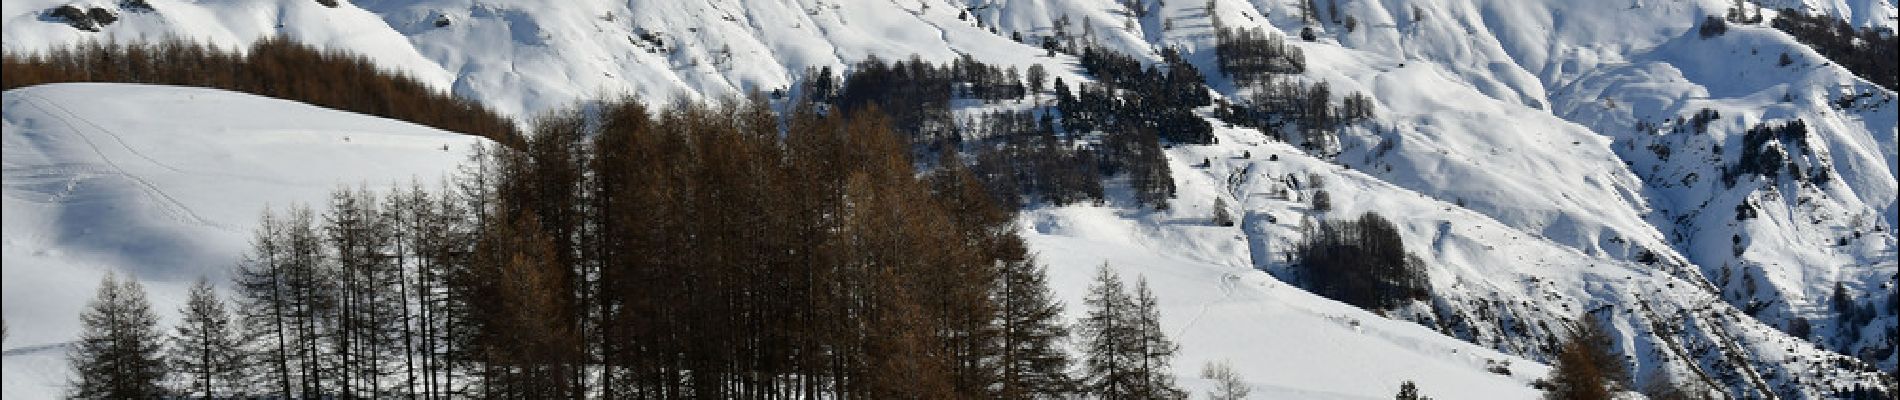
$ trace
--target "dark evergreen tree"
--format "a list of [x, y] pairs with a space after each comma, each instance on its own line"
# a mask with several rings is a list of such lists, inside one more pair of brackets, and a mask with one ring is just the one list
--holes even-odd
[[1355, 220], [1327, 220], [1319, 224], [1295, 249], [1303, 278], [1310, 290], [1319, 295], [1369, 309], [1386, 309], [1400, 305], [1407, 301], [1428, 299], [1430, 286], [1422, 262], [1407, 254], [1397, 228], [1389, 221], [1375, 213], [1368, 213]]
[[167, 372], [163, 357], [163, 335], [159, 330], [157, 317], [151, 309], [142, 285], [131, 279], [121, 280], [109, 271], [102, 280], [98, 290], [81, 315], [81, 331], [68, 356], [73, 373], [68, 384], [68, 397], [75, 399], [155, 399], [167, 394], [161, 384]]
[[1887, 29], [1868, 26], [1857, 27], [1847, 21], [1825, 13], [1809, 14], [1791, 9], [1781, 9], [1771, 24], [1775, 28], [1787, 33], [1830, 60], [1835, 62], [1861, 77], [1889, 90], [1900, 90], [1900, 65], [1900, 36]]
[[256, 354], [261, 387], [269, 388], [264, 392], [286, 397], [309, 397], [324, 392], [334, 366], [322, 358], [322, 338], [319, 329], [326, 325], [331, 293], [329, 276], [322, 270], [325, 259], [321, 238], [309, 209], [292, 207], [284, 218], [266, 215], [252, 243], [252, 250], [239, 265], [235, 275], [240, 317], [248, 340], [263, 347]]
[[1144, 279], [1138, 282], [1135, 293], [1129, 293], [1119, 277], [1105, 263], [1099, 270], [1085, 300], [1090, 310], [1079, 326], [1083, 342], [1083, 352], [1086, 357], [1084, 391], [1097, 399], [1169, 399], [1186, 398], [1186, 392], [1176, 386], [1169, 364], [1178, 347], [1167, 339], [1159, 324], [1159, 312], [1157, 302]]
[[176, 377], [179, 384], [177, 395], [207, 398], [237, 396], [249, 393], [248, 381], [250, 377], [246, 369], [249, 347], [234, 316], [209, 282], [201, 278], [191, 289], [184, 308], [180, 310], [182, 318], [171, 337], [168, 355], [169, 369]]
[[384, 218], [375, 197], [365, 189], [333, 192], [329, 211], [325, 213], [322, 229], [324, 245], [332, 256], [333, 263], [326, 264], [325, 276], [333, 282], [332, 308], [327, 315], [334, 320], [327, 327], [325, 349], [336, 364], [339, 388], [345, 397], [376, 397], [388, 395], [384, 385], [399, 361], [400, 311], [404, 306], [396, 292], [399, 267], [389, 253], [392, 249], [391, 220]]
[[1105, 263], [1099, 269], [1084, 301], [1089, 310], [1078, 326], [1084, 357], [1084, 389], [1090, 396], [1102, 399], [1136, 399], [1139, 389], [1147, 384], [1138, 372], [1143, 359], [1135, 323], [1137, 316], [1135, 300], [1130, 297], [1121, 278]]
[[1140, 383], [1134, 392], [1135, 398], [1148, 399], [1187, 399], [1187, 392], [1178, 387], [1171, 369], [1172, 359], [1180, 347], [1167, 338], [1161, 324], [1157, 300], [1144, 277], [1137, 281], [1135, 293], [1132, 325], [1135, 347], [1138, 353], [1139, 362], [1134, 367]]
[[999, 326], [998, 370], [1000, 386], [995, 397], [1006, 399], [1044, 399], [1065, 398], [1076, 391], [1076, 382], [1067, 373], [1070, 361], [1063, 343], [1069, 332], [1062, 320], [1062, 306], [1047, 288], [1045, 269], [1031, 260], [1004, 263], [994, 295]]

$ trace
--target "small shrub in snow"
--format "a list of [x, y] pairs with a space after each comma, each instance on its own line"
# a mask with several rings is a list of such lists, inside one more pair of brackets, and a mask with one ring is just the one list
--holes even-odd
[[1385, 310], [1416, 300], [1431, 298], [1429, 278], [1424, 271], [1425, 265], [1415, 256], [1407, 253], [1396, 226], [1376, 213], [1367, 213], [1355, 220], [1326, 220], [1309, 229], [1302, 228], [1307, 237], [1294, 250], [1309, 290], [1322, 296], [1371, 310]]
[[1329, 192], [1322, 190], [1316, 192], [1311, 200], [1313, 210], [1317, 212], [1328, 212], [1332, 210], [1332, 206]]
[[1727, 23], [1724, 19], [1714, 16], [1707, 16], [1698, 30], [1700, 37], [1705, 39], [1720, 36], [1726, 33], [1727, 27]]
[[1399, 392], [1395, 395], [1395, 400], [1429, 400], [1432, 398], [1419, 395], [1416, 384], [1412, 381], [1407, 380], [1401, 384]]
[[1789, 322], [1786, 332], [1790, 335], [1797, 338], [1806, 339], [1810, 338], [1812, 333], [1812, 327], [1811, 323], [1807, 318], [1801, 317], [1796, 317]]
[[1231, 211], [1228, 210], [1228, 205], [1222, 198], [1217, 198], [1214, 204], [1213, 216], [1212, 220], [1215, 225], [1224, 227], [1236, 225]]
[[1510, 369], [1511, 362], [1508, 360], [1503, 360], [1487, 359], [1485, 370], [1492, 373], [1505, 376], [1513, 375]]

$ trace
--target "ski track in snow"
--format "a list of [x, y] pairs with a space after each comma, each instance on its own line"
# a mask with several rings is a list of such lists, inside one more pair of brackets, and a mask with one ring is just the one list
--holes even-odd
[[[114, 175], [128, 179], [134, 182], [147, 194], [162, 204], [161, 208], [174, 219], [182, 222], [229, 231], [236, 231], [235, 229], [212, 221], [202, 216], [198, 212], [146, 179], [129, 171], [105, 153], [89, 135], [83, 133], [79, 126], [71, 122], [75, 119], [84, 122], [96, 132], [103, 132], [111, 136], [128, 152], [157, 166], [176, 172], [183, 172], [176, 168], [151, 158], [126, 145], [121, 137], [98, 125], [89, 121], [52, 101], [27, 93], [22, 93], [21, 97], [27, 100], [25, 104], [45, 112], [67, 126], [74, 135], [84, 141], [100, 161], [110, 167]], [[50, 105], [66, 115], [63, 116], [52, 112], [41, 105]], [[76, 180], [68, 184], [68, 193], [77, 184]]]

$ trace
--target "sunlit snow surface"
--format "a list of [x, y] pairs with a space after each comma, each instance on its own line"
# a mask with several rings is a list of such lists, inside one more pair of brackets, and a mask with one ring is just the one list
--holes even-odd
[[190, 283], [202, 275], [221, 283], [241, 256], [266, 208], [326, 204], [331, 189], [364, 185], [381, 188], [415, 182], [437, 188], [480, 139], [395, 121], [315, 107], [300, 103], [211, 89], [119, 84], [57, 84], [7, 91], [0, 98], [4, 111], [4, 179], [2, 247], [5, 318], [10, 330], [6, 345], [5, 398], [50, 398], [47, 386], [61, 383], [65, 372], [59, 348], [43, 347], [72, 340], [77, 332], [78, 314], [106, 270], [144, 281], [161, 316], [171, 319]]
[[[1424, 394], [1440, 398], [1531, 397], [1523, 385], [1544, 367], [1517, 360], [1512, 378], [1484, 374], [1481, 346], [1539, 358], [1543, 335], [1583, 308], [1606, 308], [1641, 380], [1660, 369], [1682, 378], [1711, 373], [1711, 358], [1688, 354], [1697, 347], [1739, 351], [1741, 387], [1852, 380], [1852, 373], [1813, 364], [1834, 354], [1776, 331], [1795, 317], [1814, 319], [1816, 331], [1831, 332], [1835, 321], [1823, 304], [1835, 281], [1870, 297], [1887, 294], [1896, 265], [1896, 173], [1900, 168], [1894, 93], [1868, 84], [1769, 27], [1732, 25], [1727, 35], [1702, 40], [1693, 30], [1705, 15], [1721, 15], [1731, 1], [1386, 0], [1339, 2], [1357, 29], [1323, 20], [1317, 42], [1298, 42], [1310, 63], [1306, 80], [1330, 82], [1335, 96], [1361, 90], [1376, 99], [1379, 123], [1350, 130], [1336, 159], [1313, 158], [1247, 129], [1221, 129], [1217, 146], [1177, 146], [1168, 151], [1181, 193], [1170, 212], [1135, 211], [1118, 195], [1106, 206], [1035, 207], [1022, 215], [1021, 227], [1075, 313], [1088, 274], [1103, 261], [1155, 281], [1168, 327], [1184, 344], [1177, 368], [1189, 385], [1202, 360], [1226, 358], [1272, 397], [1388, 398], [1400, 379], [1417, 379]], [[41, 19], [40, 11], [70, 0], [18, 0], [1, 5], [6, 49], [31, 50], [89, 39], [181, 36], [231, 46], [272, 34], [371, 55], [378, 63], [521, 117], [602, 96], [630, 94], [655, 103], [788, 88], [810, 67], [842, 68], [863, 58], [948, 60], [966, 54], [987, 64], [1043, 65], [1072, 85], [1083, 78], [1073, 58], [1008, 40], [1017, 31], [1034, 42], [1066, 15], [1072, 33], [1152, 62], [1162, 47], [1179, 47], [1230, 99], [1245, 94], [1216, 72], [1211, 21], [1296, 34], [1303, 25], [1294, 1], [1260, 0], [1168, 1], [1140, 19], [1113, 2], [1072, 0], [867, 1], [767, 0], [558, 2], [443, 0], [362, 0], [331, 10], [303, 0], [236, 2], [151, 1], [158, 12], [128, 14], [96, 35]], [[50, 198], [67, 180], [52, 172], [14, 172], [20, 153], [42, 165], [103, 163], [84, 150], [49, 155], [37, 142], [79, 143], [56, 122], [27, 92], [7, 94], [6, 315], [11, 327], [6, 390], [58, 381], [56, 375], [16, 384], [23, 347], [69, 339], [76, 311], [103, 268], [123, 268], [148, 281], [168, 308], [190, 276], [227, 270], [265, 203], [314, 202], [342, 181], [381, 185], [414, 172], [440, 174], [460, 159], [461, 146], [424, 146], [400, 168], [276, 168], [195, 156], [207, 146], [181, 139], [144, 151], [155, 162], [95, 141], [153, 185], [85, 169], [92, 192], [111, 192], [148, 222], [105, 220], [124, 211], [73, 213]], [[1484, 345], [1463, 345], [1406, 322], [1387, 320], [1310, 296], [1255, 268], [1291, 276], [1282, 259], [1305, 216], [1344, 218], [1374, 210], [1398, 222], [1408, 248], [1429, 264], [1441, 311], [1499, 316], [1454, 334]], [[1759, 122], [1797, 118], [1810, 123], [1811, 165], [1825, 166], [1839, 179], [1814, 187], [1745, 179], [1732, 189], [1719, 182], [1720, 166], [1738, 159], [1741, 131]], [[1762, 4], [1803, 6], [1841, 16], [1861, 26], [1895, 27], [1892, 0], [1784, 0]], [[250, 172], [286, 187], [249, 186], [224, 193], [163, 177], [183, 174], [159, 163], [187, 171]], [[1286, 201], [1265, 196], [1289, 175], [1305, 181], [1318, 174], [1337, 210], [1313, 215], [1299, 189]], [[356, 155], [369, 145], [355, 134], [335, 148], [278, 142], [235, 153], [271, 154], [258, 162], [292, 162], [300, 150]], [[1662, 124], [1704, 108], [1722, 112], [1706, 135], [1638, 133], [1638, 121]], [[97, 122], [137, 113], [109, 106], [116, 93], [57, 103]], [[1736, 310], [1744, 273], [1756, 277], [1764, 310], [1752, 318]], [[1243, 224], [1229, 228], [1206, 223], [1216, 196], [1242, 208]], [[266, 118], [282, 134], [319, 132], [308, 119]], [[1872, 93], [1872, 99], [1844, 109], [1829, 103], [1847, 93]], [[1762, 218], [1737, 221], [1733, 209], [1743, 203], [1755, 204]], [[51, 291], [67, 309], [24, 302]], [[20, 282], [17, 265], [56, 270]], [[122, 261], [149, 256], [175, 260], [170, 266]], [[217, 119], [205, 119], [192, 134], [218, 131]], [[1645, 249], [1659, 257], [1656, 266], [1636, 262]], [[1674, 154], [1665, 160], [1647, 146], [1670, 145]], [[1029, 106], [965, 104], [968, 111]], [[1897, 323], [1887, 309], [1872, 330]], [[1395, 315], [1414, 318], [1427, 310], [1412, 306]], [[1516, 321], [1532, 327], [1530, 336], [1511, 330]], [[1797, 62], [1778, 66], [1782, 52]]]

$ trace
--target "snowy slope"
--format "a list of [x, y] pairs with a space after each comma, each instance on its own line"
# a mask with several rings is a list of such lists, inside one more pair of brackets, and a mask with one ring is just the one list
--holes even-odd
[[[1269, 286], [1297, 280], [1298, 270], [1284, 262], [1284, 254], [1301, 238], [1302, 220], [1310, 218], [1352, 218], [1367, 210], [1381, 213], [1397, 224], [1408, 250], [1427, 262], [1437, 299], [1432, 304], [1404, 309], [1391, 316], [1418, 321], [1447, 334], [1512, 354], [1548, 356], [1547, 341], [1581, 311], [1591, 310], [1620, 336], [1618, 347], [1631, 357], [1639, 383], [1658, 378], [1704, 381], [1742, 397], [1772, 395], [1793, 398], [1828, 398], [1832, 385], [1871, 381], [1872, 375], [1833, 366], [1845, 357], [1791, 337], [1746, 316], [1694, 282], [1650, 266], [1593, 255], [1526, 232], [1489, 217], [1300, 152], [1283, 143], [1261, 141], [1257, 131], [1220, 129], [1223, 145], [1178, 147], [1170, 153], [1180, 193], [1173, 211], [1135, 212], [1119, 207], [1076, 206], [1032, 209], [1022, 219], [1031, 241], [1057, 274], [1083, 274], [1105, 257], [1114, 263], [1117, 254], [1152, 254], [1170, 262], [1136, 262], [1145, 274], [1195, 279], [1204, 290], [1157, 290], [1164, 296], [1228, 299], [1233, 282], [1259, 282]], [[1295, 335], [1301, 330], [1247, 316], [1176, 306], [1165, 317], [1189, 319], [1190, 328], [1218, 321], [1224, 333], [1201, 336], [1183, 332], [1184, 345], [1258, 346], [1251, 338], [1233, 338], [1228, 332], [1260, 331], [1263, 336]], [[1215, 197], [1236, 205], [1242, 216], [1237, 227], [1218, 227], [1209, 218]], [[1330, 192], [1334, 210], [1322, 213], [1312, 210], [1307, 200], [1320, 189]], [[1303, 377], [1284, 364], [1261, 375]], [[1193, 166], [1201, 159], [1212, 161], [1207, 168]]]
[[[6, 353], [6, 398], [44, 398], [55, 392], [64, 370], [60, 343], [76, 334], [76, 313], [103, 271], [120, 271], [146, 282], [160, 311], [176, 308], [185, 284], [203, 274], [218, 280], [239, 259], [249, 233], [266, 207], [323, 202], [329, 190], [358, 181], [377, 186], [439, 176], [454, 166], [477, 139], [287, 102], [215, 90], [115, 84], [58, 84], [5, 92], [5, 316], [17, 330]], [[1415, 324], [1383, 319], [1370, 313], [1308, 294], [1241, 266], [1209, 264], [1141, 251], [1096, 251], [1086, 239], [1035, 236], [1045, 257], [1060, 267], [1052, 276], [1075, 317], [1092, 267], [1072, 265], [1110, 261], [1126, 274], [1148, 276], [1163, 297], [1167, 328], [1185, 345], [1178, 369], [1187, 379], [1204, 360], [1229, 359], [1270, 397], [1377, 398], [1388, 396], [1403, 380], [1415, 380], [1430, 393], [1459, 398], [1527, 398], [1534, 395], [1527, 382], [1544, 373], [1544, 366], [1442, 336]], [[1496, 375], [1482, 370], [1488, 360], [1513, 361], [1512, 377]]]
[[[1298, 42], [1309, 62], [1308, 81], [1327, 81], [1337, 95], [1362, 90], [1377, 101], [1377, 123], [1349, 131], [1337, 156], [1314, 158], [1245, 130], [1223, 130], [1216, 146], [1180, 146], [1169, 151], [1182, 193], [1171, 213], [1139, 212], [1123, 206], [1036, 209], [1024, 215], [1024, 228], [1068, 295], [1079, 296], [1082, 278], [1107, 255], [1132, 274], [1185, 274], [1160, 289], [1172, 326], [1214, 327], [1188, 330], [1286, 334], [1287, 347], [1262, 347], [1264, 352], [1293, 351], [1330, 336], [1227, 320], [1279, 317], [1212, 306], [1209, 318], [1192, 318], [1224, 279], [1279, 285], [1275, 277], [1243, 272], [1258, 267], [1282, 276], [1291, 270], [1274, 260], [1295, 240], [1310, 190], [1279, 183], [1286, 176], [1323, 176], [1339, 210], [1318, 217], [1341, 218], [1375, 210], [1399, 222], [1409, 249], [1430, 263], [1438, 301], [1397, 315], [1441, 328], [1445, 334], [1537, 360], [1548, 354], [1544, 341], [1563, 319], [1586, 307], [1610, 312], [1642, 379], [1652, 371], [1716, 382], [1738, 396], [1795, 389], [1792, 397], [1824, 397], [1818, 390], [1859, 380], [1853, 371], [1807, 364], [1878, 347], [1878, 329], [1900, 321], [1887, 309], [1859, 343], [1781, 335], [1795, 316], [1814, 320], [1816, 331], [1830, 332], [1839, 321], [1821, 305], [1836, 281], [1870, 301], [1897, 290], [1887, 281], [1900, 266], [1896, 189], [1900, 166], [1895, 93], [1874, 87], [1771, 28], [1734, 24], [1727, 35], [1702, 40], [1693, 29], [1707, 15], [1723, 15], [1729, 0], [1570, 1], [1566, 0], [1341, 0], [1336, 7], [1356, 22], [1354, 30], [1320, 14], [1316, 42]], [[201, 3], [152, 0], [157, 12], [130, 16], [94, 35], [41, 19], [39, 11], [75, 0], [21, 0], [4, 4], [6, 48], [35, 49], [92, 38], [176, 35], [233, 44], [272, 33], [356, 51], [519, 117], [605, 95], [630, 94], [655, 102], [788, 88], [811, 67], [841, 68], [868, 56], [946, 60], [965, 54], [994, 65], [1045, 65], [1070, 83], [1081, 79], [1073, 58], [1009, 40], [1014, 32], [1034, 44], [1067, 20], [1066, 31], [1152, 62], [1162, 47], [1178, 47], [1209, 76], [1220, 95], [1236, 97], [1243, 91], [1213, 72], [1213, 22], [1293, 34], [1306, 27], [1293, 0], [1145, 1], [1141, 18], [1115, 2], [1086, 0], [762, 0], [646, 1], [364, 0], [325, 10], [308, 1]], [[1802, 166], [1838, 178], [1816, 186], [1746, 179], [1731, 188], [1720, 182], [1720, 167], [1736, 162], [1744, 130], [1760, 122], [1799, 119], [1812, 126]], [[1788, 5], [1843, 16], [1858, 25], [1893, 28], [1893, 0], [1764, 0], [1770, 8]], [[1315, 388], [1290, 362], [1235, 362], [1262, 383], [1303, 390]], [[1248, 216], [1238, 231], [1200, 224], [1216, 195], [1244, 208]], [[1181, 371], [1190, 373], [1199, 358], [1242, 334], [1186, 339]], [[1674, 121], [1707, 107], [1724, 115], [1704, 134], [1676, 134]], [[1306, 303], [1274, 289], [1234, 295], [1269, 311]], [[1849, 92], [1870, 96], [1847, 108], [1831, 104]], [[1228, 174], [1251, 167], [1242, 186], [1229, 190]], [[1759, 210], [1760, 218], [1736, 220], [1740, 203]], [[1261, 197], [1261, 193], [1294, 188], [1290, 201]], [[1891, 371], [1897, 358], [1890, 352], [1878, 365]], [[1204, 157], [1217, 162], [1205, 170], [1191, 167]], [[1784, 51], [1797, 62], [1777, 66]], [[1360, 397], [1387, 389], [1346, 392]]]
[[331, 189], [355, 185], [439, 184], [481, 139], [400, 122], [314, 107], [299, 103], [216, 90], [119, 84], [57, 84], [6, 91], [0, 102], [4, 109], [4, 196], [0, 196], [4, 299], [4, 314], [10, 329], [6, 345], [4, 398], [51, 398], [65, 374], [61, 344], [77, 336], [78, 314], [105, 271], [143, 280], [160, 315], [171, 320], [192, 281], [203, 275], [220, 283], [248, 247], [248, 240], [267, 207], [326, 204]]
[[[212, 2], [176, 0], [147, 0], [153, 11], [127, 10], [117, 0], [16, 0], [0, 3], [0, 23], [4, 23], [4, 38], [0, 45], [9, 51], [29, 52], [86, 41], [126, 41], [177, 38], [205, 43], [220, 47], [241, 49], [262, 38], [280, 36], [320, 48], [345, 50], [370, 57], [385, 67], [401, 71], [429, 85], [446, 89], [458, 77], [421, 54], [395, 30], [381, 23], [377, 15], [343, 2], [340, 8], [331, 9], [310, 0], [287, 0]], [[62, 5], [109, 10], [118, 16], [118, 20], [103, 27], [100, 32], [83, 32], [45, 15], [48, 10]]]

